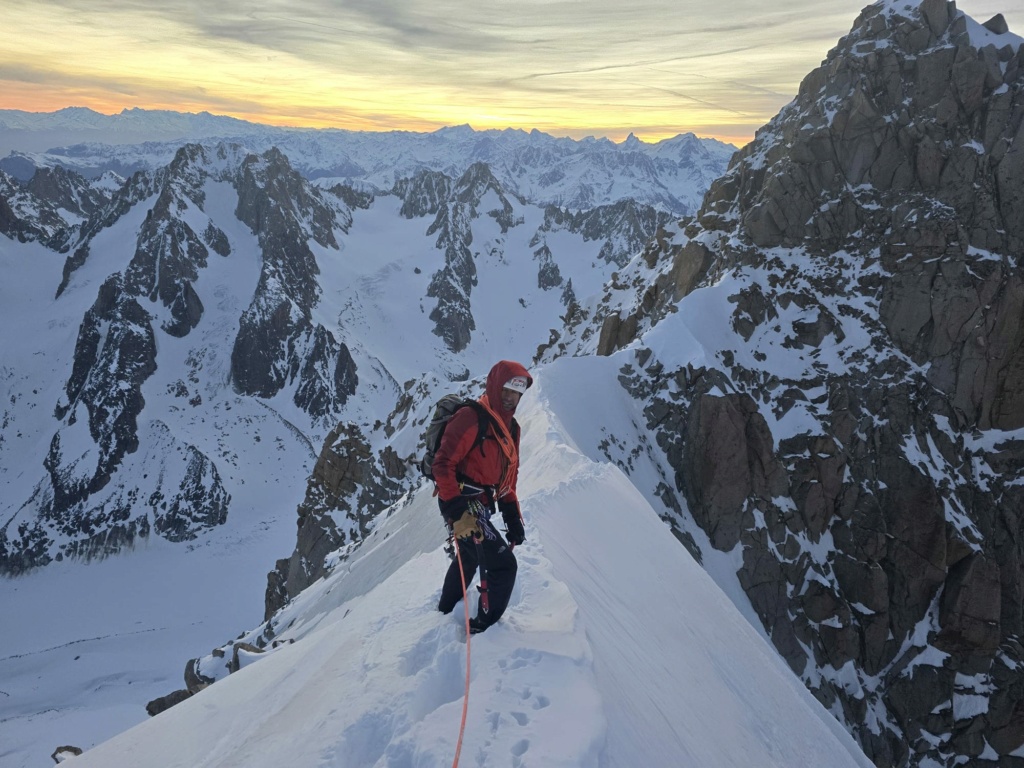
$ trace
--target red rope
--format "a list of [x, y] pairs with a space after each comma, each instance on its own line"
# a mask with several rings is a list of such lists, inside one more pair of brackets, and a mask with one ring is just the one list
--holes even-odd
[[466, 583], [461, 558], [459, 543], [456, 538], [455, 546], [463, 593], [465, 612], [466, 644], [466, 676], [464, 700], [460, 730], [452, 768], [457, 768], [461, 751], [467, 717], [470, 682], [470, 627], [469, 610]]

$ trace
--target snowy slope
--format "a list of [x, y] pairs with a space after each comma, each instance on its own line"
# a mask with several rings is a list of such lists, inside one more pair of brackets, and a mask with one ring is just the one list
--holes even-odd
[[[523, 407], [524, 473], [521, 480], [529, 541], [517, 551], [521, 572], [509, 612], [500, 624], [471, 641], [471, 690], [462, 765], [566, 766], [699, 765], [738, 766], [868, 766], [868, 761], [696, 564], [684, 556], [659, 517], [617, 468], [589, 460], [576, 448], [570, 432], [550, 410], [550, 398], [568, 394], [548, 391], [543, 373]], [[449, 764], [454, 754], [461, 712], [466, 650], [461, 608], [447, 618], [432, 610], [446, 560], [439, 546], [444, 534], [430, 493], [424, 488], [395, 509], [341, 569], [311, 587], [286, 609], [283, 644], [185, 702], [66, 763], [70, 766], [213, 766], [244, 765], [421, 766]], [[588, 404], [600, 409], [615, 392], [600, 386], [587, 395]]]

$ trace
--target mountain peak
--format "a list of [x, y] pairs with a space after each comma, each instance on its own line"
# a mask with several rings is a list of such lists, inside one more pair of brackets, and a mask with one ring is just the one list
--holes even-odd
[[452, 137], [457, 138], [471, 136], [477, 132], [469, 123], [463, 124], [443, 127], [435, 131], [433, 135], [444, 137]]
[[[1021, 176], [1008, 151], [1022, 117], [1012, 98], [1024, 77], [1014, 45], [992, 46], [994, 36], [1010, 43], [1014, 35], [995, 36], [944, 0], [885, 0], [863, 10], [850, 32], [830, 51], [825, 61], [802, 80], [797, 98], [765, 125], [726, 175], [711, 186], [704, 210], [726, 226], [737, 215], [755, 243], [794, 245], [811, 239], [826, 247], [844, 247], [859, 232], [857, 189], [893, 196], [888, 211], [912, 194], [939, 201], [962, 213], [976, 246], [989, 249], [1020, 248], [1024, 240], [1024, 226], [1016, 210], [1021, 200]], [[824, 204], [836, 212], [825, 225], [817, 213]], [[880, 224], [879, 235], [887, 231], [888, 224]]]
[[640, 147], [642, 143], [640, 139], [631, 131], [621, 145], [625, 149], [636, 149]]

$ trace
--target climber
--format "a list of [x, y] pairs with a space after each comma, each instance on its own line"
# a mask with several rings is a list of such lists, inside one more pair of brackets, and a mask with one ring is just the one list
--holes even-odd
[[[456, 539], [466, 584], [470, 581], [482, 560], [486, 574], [486, 592], [482, 592], [476, 616], [470, 621], [470, 633], [480, 633], [499, 620], [508, 604], [516, 580], [517, 562], [512, 548], [524, 542], [525, 534], [516, 488], [518, 474], [520, 429], [514, 414], [522, 396], [534, 382], [525, 367], [516, 362], [503, 360], [494, 365], [487, 377], [485, 393], [474, 406], [459, 409], [445, 427], [432, 467], [442, 516]], [[448, 568], [437, 609], [446, 614], [452, 611], [462, 595], [459, 561], [455, 559]], [[500, 511], [506, 527], [507, 544], [491, 521], [495, 508]], [[478, 419], [477, 409], [487, 418]], [[481, 425], [485, 425], [481, 440]]]

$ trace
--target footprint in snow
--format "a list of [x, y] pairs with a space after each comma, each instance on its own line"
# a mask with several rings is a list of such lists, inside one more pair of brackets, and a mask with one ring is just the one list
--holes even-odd
[[521, 759], [529, 748], [529, 740], [523, 739], [516, 742], [511, 748], [511, 752], [513, 756], [513, 760], [512, 764], [514, 768], [519, 768], [523, 764]]
[[424, 635], [410, 648], [404, 653], [400, 667], [400, 673], [406, 676], [414, 676], [432, 664], [438, 655], [442, 640], [442, 634], [439, 627], [429, 631]]
[[528, 666], [536, 665], [541, 659], [541, 653], [537, 651], [521, 648], [513, 651], [511, 661], [503, 659], [498, 662], [500, 668], [505, 672], [522, 669]]

